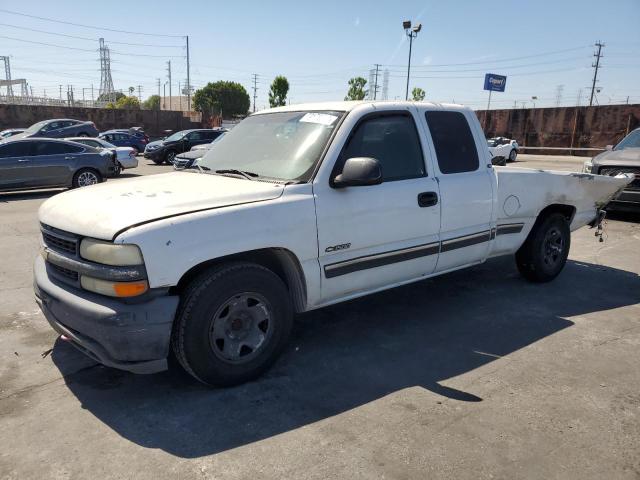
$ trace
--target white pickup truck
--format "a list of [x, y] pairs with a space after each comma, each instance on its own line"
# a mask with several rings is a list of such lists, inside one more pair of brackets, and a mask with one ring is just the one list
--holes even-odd
[[598, 220], [598, 211], [632, 179], [587, 174], [508, 168], [494, 169], [482, 130], [473, 111], [458, 105], [398, 102], [339, 102], [282, 107], [253, 114], [234, 128], [190, 169], [99, 185], [63, 193], [46, 201], [39, 210], [43, 242], [42, 254], [35, 260], [35, 297], [52, 327], [78, 348], [103, 364], [143, 374], [166, 369], [170, 348], [186, 371], [207, 385], [231, 385], [256, 377], [276, 359], [286, 342], [295, 314], [481, 263], [492, 256], [513, 255], [524, 277], [537, 282], [552, 280], [563, 268], [569, 251], [571, 231]]

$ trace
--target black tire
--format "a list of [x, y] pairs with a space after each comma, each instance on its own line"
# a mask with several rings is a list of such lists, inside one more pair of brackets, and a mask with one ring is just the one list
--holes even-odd
[[509, 154], [507, 161], [510, 162], [516, 162], [517, 155], [517, 151], [514, 149], [512, 149]]
[[[72, 188], [77, 188], [87, 186], [93, 184], [102, 183], [103, 179], [101, 175], [97, 170], [90, 168], [82, 168], [75, 173], [72, 180]], [[93, 183], [85, 183], [85, 177], [93, 177], [96, 181]]]
[[170, 164], [172, 164], [174, 159], [177, 154], [178, 153], [174, 150], [169, 150], [166, 154], [164, 158], [165, 163]]
[[91, 136], [89, 134], [85, 132], [82, 132], [77, 135], [80, 137], [87, 137]]
[[156, 158], [152, 158], [153, 162], [157, 165], [162, 165], [164, 163], [164, 159], [162, 158], [158, 159]]
[[566, 262], [570, 248], [571, 238], [569, 224], [565, 216], [559, 213], [553, 213], [538, 220], [524, 243], [516, 254], [516, 261], [519, 272], [528, 280], [539, 283], [551, 281], [561, 272]]
[[[256, 378], [271, 366], [281, 352], [289, 337], [293, 321], [293, 310], [287, 288], [281, 279], [273, 272], [257, 264], [241, 262], [235, 262], [214, 267], [195, 278], [182, 294], [172, 334], [172, 349], [178, 361], [187, 372], [203, 383], [214, 386], [227, 386], [236, 385]], [[253, 337], [258, 324], [264, 336], [256, 348], [242, 356], [243, 349], [250, 350], [243, 342]], [[229, 351], [237, 350], [239, 356], [235, 359], [225, 358], [225, 342], [229, 342]], [[245, 297], [253, 296], [261, 299], [260, 303], [249, 306], [249, 301], [238, 307]], [[253, 313], [264, 316], [266, 320], [256, 320]], [[254, 323], [254, 328], [235, 324]], [[244, 313], [254, 309], [251, 314]]]

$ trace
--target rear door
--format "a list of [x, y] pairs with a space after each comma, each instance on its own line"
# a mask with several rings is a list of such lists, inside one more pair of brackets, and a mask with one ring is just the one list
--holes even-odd
[[31, 142], [25, 141], [15, 141], [0, 146], [0, 189], [23, 188], [28, 186], [28, 181], [31, 174], [32, 165], [29, 155], [29, 151]]
[[442, 200], [441, 211], [441, 248], [436, 271], [443, 271], [479, 262], [486, 259], [493, 234], [491, 227], [493, 209], [494, 187], [494, 178], [485, 152], [479, 152], [478, 145], [486, 145], [486, 140], [473, 129], [470, 116], [474, 113], [466, 110], [439, 110], [434, 107], [426, 110], [423, 117], [432, 143], [436, 158], [435, 166]]

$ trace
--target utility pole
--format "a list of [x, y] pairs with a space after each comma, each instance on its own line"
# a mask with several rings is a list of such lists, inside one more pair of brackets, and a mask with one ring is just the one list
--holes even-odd
[[179, 101], [179, 110], [182, 111], [182, 106], [181, 101], [182, 103], [181, 86], [180, 81], [178, 81], [178, 85]]
[[581, 103], [582, 93], [582, 89], [579, 89], [578, 92], [577, 96], [576, 105], [577, 106], [579, 107]]
[[407, 36], [408, 36], [410, 41], [409, 54], [407, 73], [406, 91], [405, 100], [408, 100], [409, 87], [410, 77], [411, 55], [412, 51], [412, 40], [417, 36], [421, 29], [421, 24], [419, 23], [412, 27], [411, 22], [407, 20], [403, 22], [403, 27]]
[[605, 45], [599, 41], [595, 45], [597, 48], [597, 52], [593, 54], [596, 58], [596, 62], [591, 66], [595, 68], [594, 73], [591, 91], [589, 106], [592, 106], [594, 97], [595, 90], [595, 86], [597, 81], [597, 76], [599, 68], [599, 63], [602, 56], [601, 50]]
[[563, 95], [564, 85], [561, 84], [556, 87], [556, 107], [560, 107], [562, 100]]
[[95, 107], [94, 94], [94, 87], [92, 83], [91, 86], [91, 96], [92, 106]]
[[257, 86], [257, 84], [258, 74], [253, 74], [253, 111], [255, 114], [256, 108]]
[[169, 87], [169, 110], [171, 110], [171, 104], [172, 88], [171, 81], [172, 83], [171, 74], [171, 61], [168, 61], [167, 64], [168, 77]]
[[159, 78], [157, 78], [158, 95], [158, 97], [161, 97], [161, 79]]
[[59, 88], [59, 100], [62, 101], [62, 86], [60, 83]]
[[186, 36], [186, 42], [187, 64], [187, 89], [188, 107], [188, 111], [191, 111], [191, 95], [190, 72], [190, 59], [189, 40], [189, 36]]
[[142, 102], [141, 97], [142, 85], [138, 85], [137, 87], [138, 91], [138, 95], [139, 103], [141, 104]]
[[380, 64], [375, 64], [375, 70], [374, 93], [374, 99], [375, 101], [377, 97], [378, 85], [378, 76]]

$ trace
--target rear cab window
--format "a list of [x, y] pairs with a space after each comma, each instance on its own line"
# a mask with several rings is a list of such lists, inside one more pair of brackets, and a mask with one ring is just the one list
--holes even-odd
[[470, 127], [464, 114], [456, 111], [439, 111], [431, 110], [424, 113], [430, 131], [436, 153], [439, 169], [444, 174], [451, 174], [477, 171], [479, 167], [479, 159], [476, 144]]

